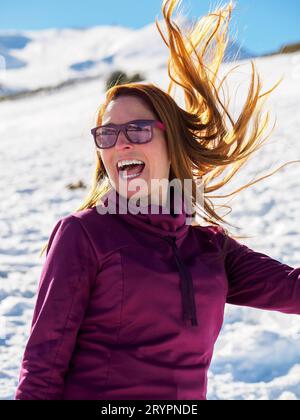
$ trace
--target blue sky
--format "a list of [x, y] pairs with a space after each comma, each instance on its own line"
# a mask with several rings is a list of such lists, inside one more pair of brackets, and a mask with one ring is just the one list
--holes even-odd
[[[38, 29], [54, 27], [60, 28], [69, 27], [86, 27], [98, 25], [121, 25], [134, 28], [139, 28], [154, 21], [156, 15], [162, 18], [161, 11], [162, 0], [53, 0], [49, 1], [33, 0], [0, 0], [0, 29]], [[300, 17], [300, 0], [236, 0], [236, 6], [232, 20], [232, 29], [244, 46], [253, 52], [260, 53], [276, 50], [285, 43], [300, 41], [299, 21]], [[191, 18], [199, 17], [206, 13], [215, 5], [220, 3], [225, 5], [226, 1], [190, 0], [182, 0], [183, 8]]]

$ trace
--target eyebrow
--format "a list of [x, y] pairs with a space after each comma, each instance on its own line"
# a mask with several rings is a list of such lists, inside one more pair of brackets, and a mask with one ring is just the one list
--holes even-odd
[[[140, 118], [138, 119], [136, 119], [128, 121], [124, 123], [121, 125], [126, 124], [133, 123], [135, 122], [148, 120], [150, 118], [146, 119]], [[122, 124], [117, 124], [112, 122], [105, 124], [102, 126], [105, 127], [113, 125], [113, 126], [116, 125], [120, 125]]]

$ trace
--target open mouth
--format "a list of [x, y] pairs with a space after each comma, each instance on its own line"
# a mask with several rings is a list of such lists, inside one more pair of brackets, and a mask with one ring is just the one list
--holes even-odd
[[140, 161], [137, 161], [133, 162], [121, 162], [117, 163], [117, 169], [119, 174], [122, 179], [133, 179], [139, 177], [143, 172], [146, 166], [144, 162]]

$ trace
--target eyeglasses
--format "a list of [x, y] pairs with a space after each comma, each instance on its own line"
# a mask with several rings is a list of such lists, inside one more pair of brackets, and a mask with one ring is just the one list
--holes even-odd
[[135, 120], [122, 124], [110, 124], [93, 128], [91, 131], [97, 148], [102, 149], [106, 149], [114, 147], [117, 141], [120, 131], [122, 131], [130, 142], [134, 144], [143, 144], [147, 143], [151, 141], [153, 137], [153, 128], [156, 127], [164, 131], [166, 126], [161, 122], [157, 120]]

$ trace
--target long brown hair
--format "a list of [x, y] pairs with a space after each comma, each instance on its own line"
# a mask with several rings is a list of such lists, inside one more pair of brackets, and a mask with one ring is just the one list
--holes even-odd
[[[105, 101], [98, 110], [97, 125], [101, 125], [103, 115], [110, 101], [121, 95], [134, 95], [144, 100], [155, 114], [166, 126], [166, 139], [171, 161], [170, 180], [177, 178], [183, 183], [185, 179], [193, 179], [193, 197], [195, 205], [196, 180], [201, 179], [204, 185], [204, 199], [203, 214], [197, 214], [209, 224], [219, 226], [223, 223], [233, 226], [217, 213], [215, 204], [212, 199], [229, 197], [250, 186], [272, 175], [286, 165], [294, 162], [288, 162], [273, 172], [243, 186], [227, 195], [208, 195], [227, 184], [247, 161], [251, 155], [261, 147], [272, 133], [264, 137], [269, 121], [269, 112], [263, 117], [263, 106], [268, 96], [278, 85], [280, 81], [275, 84], [272, 89], [263, 93], [260, 77], [257, 72], [253, 61], [251, 61], [252, 70], [251, 81], [247, 97], [239, 116], [235, 119], [229, 114], [229, 104], [223, 91], [223, 85], [232, 69], [219, 81], [218, 74], [229, 41], [228, 28], [233, 8], [232, 2], [210, 13], [188, 28], [185, 36], [177, 24], [171, 18], [180, 0], [163, 0], [162, 10], [167, 30], [167, 40], [156, 18], [156, 25], [165, 43], [169, 49], [168, 72], [170, 80], [167, 92], [152, 83], [130, 83], [112, 86], [107, 92]], [[96, 165], [91, 188], [84, 201], [75, 211], [79, 211], [97, 206], [98, 201], [109, 189], [109, 181], [99, 154], [96, 152]], [[185, 110], [178, 106], [172, 96], [172, 89], [179, 86], [184, 90]], [[228, 170], [222, 180], [214, 181]], [[232, 208], [224, 204], [217, 207]], [[221, 89], [225, 99], [220, 98]], [[48, 246], [44, 246], [41, 255]], [[249, 127], [252, 122], [252, 127], [249, 133]], [[223, 228], [229, 235], [228, 230]]]

